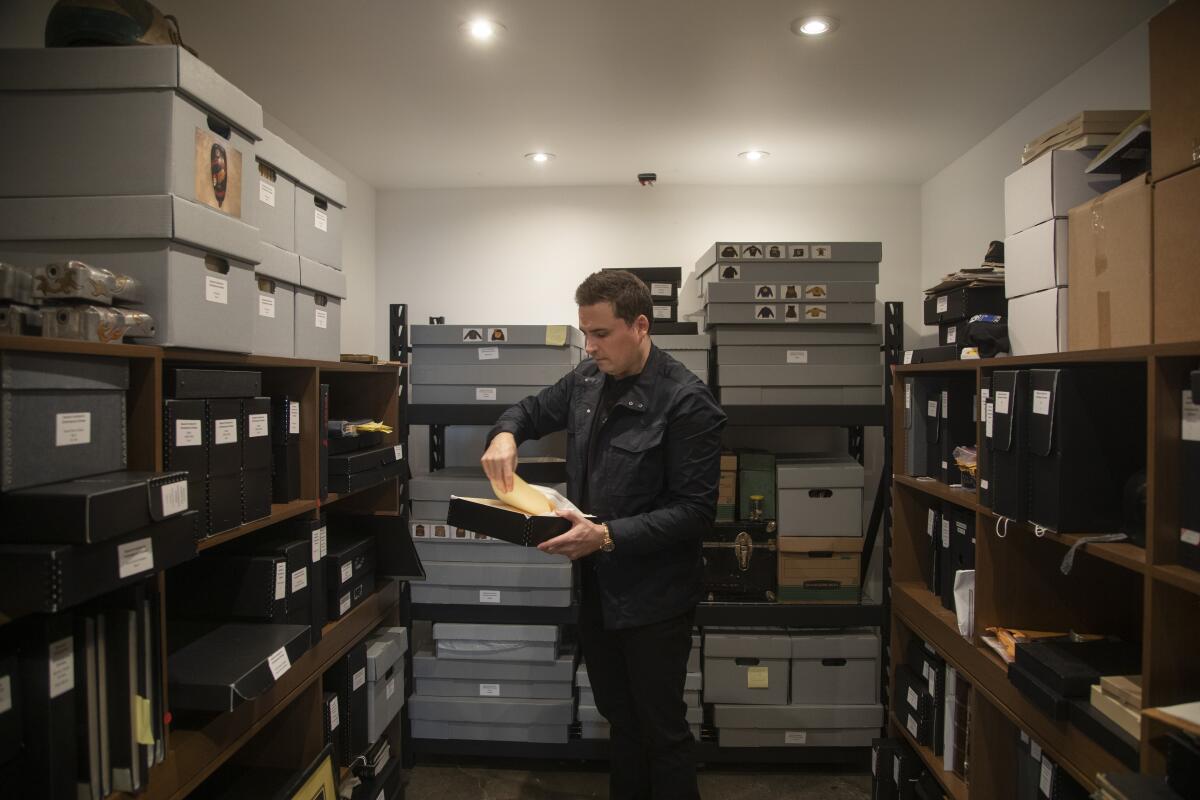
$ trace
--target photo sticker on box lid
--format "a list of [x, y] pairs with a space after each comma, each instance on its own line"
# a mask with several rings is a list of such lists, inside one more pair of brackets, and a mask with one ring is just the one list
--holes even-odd
[[832, 249], [831, 245], [819, 244], [811, 246], [811, 258], [815, 260], [828, 260], [832, 259]]
[[773, 285], [756, 284], [754, 288], [754, 295], [755, 299], [766, 300], [771, 300], [776, 299], [776, 291]]
[[776, 311], [774, 306], [766, 305], [756, 305], [754, 308], [754, 319], [760, 321], [772, 321], [776, 319]]
[[753, 244], [743, 246], [742, 251], [742, 258], [749, 259], [758, 259], [763, 257], [764, 253], [763, 249], [759, 245]]
[[804, 286], [804, 299], [809, 300], [823, 300], [827, 298], [829, 294], [827, 284], [812, 284]]
[[784, 306], [784, 321], [790, 323], [796, 323], [801, 321], [799, 304], [788, 304]]
[[462, 331], [462, 342], [484, 342], [484, 329], [480, 328], [464, 328]]
[[806, 305], [804, 311], [804, 319], [807, 321], [819, 321], [827, 319], [827, 307], [824, 305]]
[[802, 287], [800, 285], [792, 284], [786, 284], [781, 287], [781, 298], [787, 300], [798, 300], [802, 291]]
[[719, 256], [722, 258], [737, 258], [741, 255], [739, 249], [734, 245], [725, 245], [720, 248]]
[[491, 328], [488, 332], [488, 341], [494, 343], [504, 343], [508, 341], [507, 328]]
[[781, 245], [770, 245], [767, 249], [767, 257], [773, 259], [778, 259], [783, 258], [785, 250]]
[[794, 244], [789, 246], [789, 258], [793, 260], [805, 260], [809, 259], [809, 247], [806, 245]]
[[720, 267], [720, 271], [719, 280], [736, 280], [740, 278], [740, 267], [737, 265], [730, 264]]

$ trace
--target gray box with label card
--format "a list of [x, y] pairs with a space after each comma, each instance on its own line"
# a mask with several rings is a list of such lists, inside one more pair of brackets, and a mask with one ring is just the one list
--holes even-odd
[[779, 534], [786, 536], [852, 537], [862, 536], [864, 469], [854, 458], [843, 455], [797, 457], [777, 461], [778, 521]]
[[882, 244], [878, 242], [839, 242], [820, 241], [816, 242], [715, 242], [696, 262], [696, 269], [702, 269], [718, 262], [743, 260], [753, 262], [764, 261], [787, 262], [804, 264], [837, 261], [855, 261], [878, 262], [882, 259]]
[[435, 658], [432, 649], [427, 648], [414, 655], [415, 692], [422, 695], [450, 697], [489, 697], [539, 699], [568, 699], [572, 697], [573, 687], [572, 680], [573, 654], [563, 655], [551, 664], [484, 661], [461, 661]]
[[424, 582], [412, 584], [412, 602], [435, 605], [489, 605], [529, 607], [535, 606], [565, 608], [571, 605], [571, 590], [517, 587], [496, 589], [494, 584], [481, 584], [469, 586], [430, 583], [428, 579]]
[[574, 721], [574, 699], [538, 699], [475, 697], [468, 698], [427, 696], [422, 694], [414, 694], [409, 700], [409, 715], [412, 720], [471, 723], [485, 725], [561, 725], [565, 727]]
[[476, 347], [493, 345], [500, 346], [508, 345], [552, 347], [584, 349], [585, 341], [582, 332], [569, 325], [414, 325], [410, 327], [411, 343], [414, 349], [427, 345]]
[[710, 289], [717, 284], [731, 282], [756, 284], [805, 285], [824, 283], [855, 283], [878, 284], [880, 271], [878, 262], [810, 262], [792, 263], [752, 262], [740, 261], [717, 264], [701, 271], [695, 276], [699, 296], [707, 303]]
[[708, 333], [691, 335], [685, 334], [674, 334], [652, 335], [652, 342], [661, 349], [674, 353], [678, 351], [690, 351], [694, 350], [707, 351], [712, 347], [712, 339]]
[[559, 628], [552, 625], [502, 625], [467, 623], [434, 623], [433, 636], [436, 646], [436, 658], [443, 659], [540, 663], [554, 663], [558, 657]]
[[817, 282], [798, 280], [781, 282], [721, 281], [707, 287], [707, 303], [771, 303], [775, 302], [824, 303], [875, 303], [877, 283], [864, 281], [856, 282], [837, 281]]
[[536, 395], [543, 390], [546, 386], [502, 386], [432, 385], [413, 385], [411, 402], [425, 404], [476, 405], [500, 405], [506, 407], [515, 404], [528, 397]]
[[789, 327], [767, 327], [756, 325], [722, 326], [714, 330], [713, 339], [719, 355], [721, 349], [731, 346], [762, 347], [831, 346], [872, 346], [879, 347], [882, 343], [882, 327], [877, 325], [845, 326], [823, 325], [809, 325]]
[[254, 332], [251, 349], [253, 354], [286, 357], [295, 357], [295, 303], [296, 287], [300, 280], [300, 263], [298, 255], [281, 249], [264, 241], [261, 245], [262, 254], [261, 261], [255, 268], [255, 278], [257, 286], [257, 298], [254, 319]]
[[546, 725], [510, 724], [493, 723], [485, 724], [413, 719], [411, 723], [412, 735], [414, 739], [443, 739], [493, 742], [497, 741], [545, 744], [567, 744], [569, 736], [569, 726], [564, 724]]
[[338, 270], [342, 268], [342, 252], [345, 209], [342, 205], [320, 191], [298, 183], [295, 192], [295, 236], [297, 253], [302, 256]]
[[342, 271], [309, 259], [300, 255], [300, 282], [295, 294], [295, 349], [297, 358], [330, 361], [340, 361], [341, 349], [340, 305], [346, 296], [346, 279]]
[[412, 513], [415, 518], [425, 520], [445, 520], [448, 515], [449, 501], [439, 501], [415, 500], [412, 501]]
[[526, 547], [490, 538], [485, 540], [461, 538], [435, 539], [416, 538], [413, 542], [423, 563], [431, 561], [442, 562], [457, 562], [462, 561], [480, 564], [566, 564], [570, 560], [564, 555], [546, 553], [534, 547]]
[[423, 564], [426, 570], [426, 584], [473, 587], [487, 587], [501, 589], [569, 589], [572, 585], [573, 570], [570, 563], [542, 564], [504, 563], [439, 562], [431, 561]]
[[831, 387], [728, 387], [720, 389], [720, 399], [723, 404], [733, 405], [882, 405], [882, 391], [880, 387]]
[[0, 352], [0, 451], [0, 489], [6, 491], [125, 469], [127, 465], [126, 444], [126, 391], [129, 387], [129, 363], [124, 359], [89, 356]]
[[826, 630], [791, 630], [792, 659], [791, 700], [792, 705], [815, 704], [843, 704], [852, 705], [878, 703], [880, 642], [878, 633], [870, 628], [833, 632]]
[[881, 352], [878, 344], [858, 345], [813, 345], [797, 344], [790, 346], [722, 346], [717, 349], [717, 364], [723, 367], [731, 365], [761, 365], [780, 366], [797, 364], [813, 366], [872, 365], [881, 368]]
[[785, 705], [756, 707], [718, 704], [714, 708], [714, 724], [718, 730], [718, 742], [720, 747], [812, 747], [817, 746], [852, 747], [869, 746], [883, 724], [884, 718], [882, 705]]
[[733, 630], [705, 629], [704, 634], [704, 703], [735, 703], [759, 705], [787, 704], [789, 695], [791, 645], [786, 629], [756, 629]]
[[704, 306], [705, 327], [726, 324], [774, 325], [839, 324], [870, 324], [875, 322], [875, 303], [804, 303], [772, 302], [759, 304], [710, 302]]
[[495, 386], [552, 385], [571, 371], [571, 367], [560, 365], [531, 365], [482, 363], [470, 365], [447, 365], [428, 363], [422, 364], [418, 362], [411, 367], [411, 380], [414, 385], [448, 385]]
[[669, 354], [676, 360], [695, 373], [703, 372], [707, 372], [709, 359], [709, 352], [706, 348], [705, 350], [698, 350], [664, 351]]
[[719, 368], [718, 381], [720, 386], [753, 386], [757, 387], [782, 386], [881, 386], [883, 381], [883, 367], [879, 365], [828, 365], [783, 364], [774, 366], [760, 365], [726, 365]]
[[[328, 266], [340, 269], [342, 265], [342, 245], [345, 208], [347, 204], [347, 188], [345, 182], [270, 131], [265, 129], [258, 150], [258, 160], [268, 166], [267, 175], [259, 174], [260, 217], [270, 218], [262, 224], [263, 239]], [[273, 171], [275, 180], [269, 181]]]
[[[296, 183], [282, 171], [264, 159], [261, 142], [258, 155], [257, 173], [250, 178], [257, 188], [255, 192], [258, 204], [257, 219], [261, 240], [286, 251], [294, 252], [296, 248], [295, 237], [295, 215]], [[264, 129], [264, 137], [269, 138], [275, 136]]]
[[510, 345], [506, 346], [484, 344], [470, 347], [450, 345], [427, 345], [414, 348], [414, 366], [421, 365], [556, 365], [562, 367], [563, 375], [572, 367], [578, 365], [583, 358], [582, 349], [575, 347], [555, 347]]

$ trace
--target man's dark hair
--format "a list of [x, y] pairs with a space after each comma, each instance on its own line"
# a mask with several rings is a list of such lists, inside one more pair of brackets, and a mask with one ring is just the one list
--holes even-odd
[[575, 301], [578, 306], [586, 306], [604, 302], [612, 303], [615, 316], [632, 325], [639, 315], [644, 315], [649, 322], [653, 319], [653, 302], [649, 287], [639, 278], [626, 270], [604, 270], [590, 274], [578, 287], [575, 294]]

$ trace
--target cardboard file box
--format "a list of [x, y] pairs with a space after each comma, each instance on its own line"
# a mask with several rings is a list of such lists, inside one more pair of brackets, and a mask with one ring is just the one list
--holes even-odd
[[718, 522], [704, 534], [702, 546], [704, 569], [703, 589], [709, 600], [763, 602], [774, 602], [777, 594], [777, 551], [775, 522]]
[[876, 283], [867, 281], [854, 282], [832, 281], [803, 282], [798, 280], [783, 282], [723, 281], [710, 285], [707, 290], [707, 302], [712, 303], [758, 303], [785, 302], [820, 303], [874, 303], [876, 299]]
[[1005, 217], [1005, 236], [1012, 236], [1048, 220], [1066, 217], [1070, 209], [1115, 186], [1117, 181], [1110, 175], [1087, 175], [1084, 171], [1093, 156], [1088, 151], [1054, 150], [1036, 159], [1005, 178], [1004, 193]]
[[400, 627], [377, 629], [366, 642], [367, 690], [367, 739], [370, 744], [379, 740], [390, 723], [400, 712], [404, 705], [405, 683], [405, 672], [404, 657], [408, 648], [407, 629]]
[[1069, 285], [1068, 268], [1068, 225], [1065, 219], [1050, 219], [1005, 239], [1005, 296], [1010, 299], [1035, 292]]
[[769, 325], [804, 324], [871, 324], [875, 322], [875, 303], [767, 303], [757, 304], [708, 302], [704, 308], [706, 326], [729, 324], [765, 324]]
[[210, 429], [206, 424], [205, 404], [203, 400], [182, 400], [166, 399], [164, 403], [164, 449], [163, 464], [165, 469], [187, 471], [188, 507], [195, 510], [196, 538], [206, 535], [209, 529], [208, 514], [208, 450], [210, 446]]
[[554, 663], [558, 657], [559, 628], [552, 625], [497, 625], [450, 623], [434, 623], [433, 635], [436, 645], [436, 658], [443, 659], [495, 662]]
[[296, 250], [301, 257], [341, 270], [344, 221], [344, 206], [315, 190], [303, 185], [297, 185], [295, 192], [295, 228]]
[[859, 598], [862, 539], [846, 537], [784, 537], [779, 538], [779, 602], [836, 603], [857, 603]]
[[1001, 286], [993, 287], [964, 287], [953, 289], [933, 295], [926, 295], [924, 302], [924, 320], [927, 325], [943, 324], [967, 320], [978, 314], [1005, 314], [1005, 289]]
[[342, 750], [336, 754], [340, 766], [350, 766], [354, 759], [365, 752], [369, 745], [368, 728], [367, 643], [363, 641], [355, 644], [324, 673], [323, 681], [324, 691], [336, 693], [342, 724], [345, 728], [342, 734]]
[[546, 553], [534, 547], [525, 547], [494, 539], [464, 538], [450, 537], [441, 539], [415, 538], [413, 543], [422, 561], [445, 562], [466, 562], [478, 564], [565, 564], [570, 561], [566, 556]]
[[300, 261], [300, 282], [295, 295], [295, 350], [297, 358], [331, 361], [340, 361], [340, 306], [346, 295], [346, 278], [340, 270], [301, 256]]
[[261, 246], [262, 253], [261, 261], [255, 268], [255, 279], [257, 287], [257, 296], [251, 352], [256, 355], [267, 355], [291, 358], [295, 356], [295, 302], [296, 288], [300, 281], [300, 261], [298, 255], [282, 250], [271, 244], [264, 242]]
[[432, 648], [427, 648], [414, 654], [413, 661], [416, 694], [445, 697], [492, 697], [534, 699], [570, 699], [573, 695], [573, 682], [574, 654], [563, 655], [551, 663], [492, 662], [461, 661], [435, 657]]
[[718, 367], [718, 382], [721, 387], [740, 386], [843, 386], [847, 385], [862, 386], [877, 386], [883, 383], [883, 370], [878, 364], [842, 365], [779, 364], [770, 366], [762, 365], [724, 365]]
[[779, 509], [779, 531], [781, 536], [862, 537], [863, 490], [864, 472], [862, 465], [848, 456], [816, 456], [799, 459], [779, 460], [777, 467]]
[[4, 455], [0, 463], [0, 489], [6, 491], [124, 469], [126, 465], [126, 391], [129, 387], [129, 365], [124, 359], [9, 352], [0, 354], [0, 426]]
[[1129, 530], [1122, 513], [1127, 481], [1145, 467], [1145, 426], [1125, 423], [1144, 418], [1146, 408], [1145, 373], [1143, 367], [1114, 365], [1094, 368], [1030, 369], [1028, 418], [1029, 522], [1062, 533], [1098, 533], [1123, 531], [1140, 540], [1144, 532]]
[[[296, 188], [294, 181], [281, 171], [266, 161], [262, 143], [260, 143], [255, 175], [248, 177], [257, 187], [257, 221], [263, 243], [291, 252], [296, 250], [295, 230]], [[277, 137], [264, 129], [264, 140]]]
[[864, 629], [835, 633], [820, 631], [791, 631], [791, 704], [796, 705], [818, 704], [849, 705], [875, 704], [878, 700], [880, 644], [878, 635], [874, 630]]
[[245, 433], [242, 451], [242, 522], [247, 522], [271, 515], [272, 478], [271, 474], [270, 397], [258, 397], [242, 400], [242, 429]]
[[309, 647], [308, 626], [229, 623], [221, 626], [175, 651], [169, 656], [167, 673], [172, 706], [180, 709], [219, 712], [232, 711], [244, 702], [259, 697], [273, 685]]
[[567, 564], [473, 564], [462, 562], [443, 562], [427, 561], [423, 563], [426, 573], [426, 581], [412, 585], [413, 602], [442, 604], [565, 607], [571, 604], [572, 567]]
[[584, 349], [585, 344], [583, 334], [576, 328], [565, 325], [514, 325], [504, 326], [482, 325], [414, 325], [410, 328], [413, 350], [426, 346], [460, 346], [469, 348], [483, 346], [528, 346]]
[[1195, 220], [1200, 212], [1200, 171], [1193, 169], [1166, 180], [1159, 180], [1154, 187], [1154, 315], [1154, 343], [1200, 340], [1200, 323], [1194, 311], [1200, 303], [1200, 283], [1196, 279], [1196, 257]]
[[1030, 403], [1028, 370], [997, 370], [992, 374], [993, 409], [991, 465], [992, 469], [991, 487], [992, 509], [996, 514], [1021, 522], [1027, 519], [1030, 490], [1029, 485], [1030, 471], [1024, 462]]
[[447, 365], [417, 362], [411, 369], [411, 380], [414, 385], [440, 385], [501, 386], [552, 385], [569, 372], [571, 368], [560, 365], [523, 365], [513, 364], [503, 365], [487, 363], [472, 365]]
[[1200, 163], [1200, 106], [1187, 84], [1188, 77], [1196, 74], [1200, 66], [1194, 43], [1200, 34], [1200, 14], [1193, 3], [1182, 3], [1165, 8], [1150, 20], [1149, 28], [1150, 46], [1150, 94], [1154, 133], [1152, 155], [1152, 172], [1158, 182]]
[[[574, 346], [494, 345], [485, 342], [469, 346], [458, 345], [423, 345], [416, 348], [415, 365], [436, 366], [448, 365], [465, 366], [557, 366], [561, 368], [561, 374], [565, 374], [570, 368], [579, 364], [583, 357], [582, 349]], [[661, 337], [655, 336], [654, 340], [657, 345]], [[419, 382], [437, 382], [433, 381], [414, 381]]]
[[706, 629], [703, 634], [704, 680], [704, 703], [733, 703], [757, 705], [785, 705], [788, 701], [791, 645], [787, 629], [734, 630]]
[[713, 721], [718, 730], [719, 747], [808, 747], [821, 746], [844, 747], [868, 747], [883, 723], [883, 710], [881, 705], [796, 705], [744, 706], [719, 704], [714, 707]]
[[717, 349], [717, 363], [719, 368], [731, 365], [760, 365], [778, 367], [789, 365], [831, 366], [872, 365], [876, 367], [880, 366], [880, 347], [878, 343], [862, 345], [827, 345], [798, 342], [792, 345], [762, 346], [745, 346], [723, 345]]
[[813, 387], [719, 387], [719, 400], [724, 405], [799, 405], [878, 406], [883, 401], [880, 386], [817, 386]]

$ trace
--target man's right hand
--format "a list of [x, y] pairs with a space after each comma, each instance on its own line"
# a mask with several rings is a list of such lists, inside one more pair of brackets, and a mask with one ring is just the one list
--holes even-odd
[[513, 490], [513, 479], [518, 457], [517, 446], [514, 435], [507, 432], [500, 432], [492, 439], [487, 450], [481, 458], [481, 463], [489, 480], [502, 488], [506, 493]]

